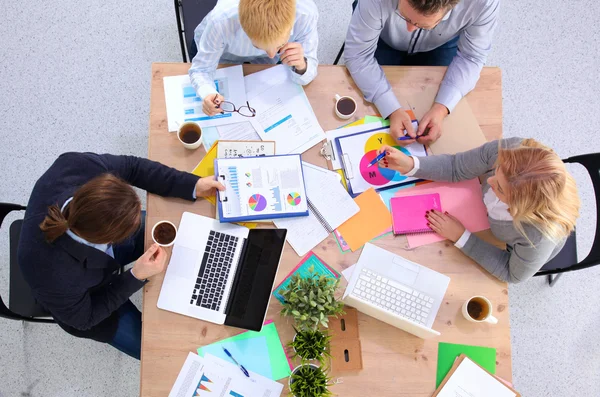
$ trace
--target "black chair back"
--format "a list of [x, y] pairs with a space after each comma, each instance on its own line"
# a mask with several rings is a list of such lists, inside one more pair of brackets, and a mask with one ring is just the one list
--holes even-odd
[[[0, 317], [16, 320], [20, 320], [36, 322], [54, 323], [53, 319], [37, 318], [50, 316], [49, 313], [38, 304], [33, 297], [29, 286], [23, 277], [17, 261], [17, 252], [22, 223], [22, 220], [16, 220], [11, 224], [9, 232], [10, 260], [9, 304], [8, 308], [0, 296]], [[25, 210], [26, 207], [14, 204], [4, 203], [0, 203], [0, 227], [9, 212]]]
[[215, 7], [217, 0], [174, 0], [180, 44], [183, 62], [190, 62], [197, 53], [197, 48], [194, 39], [194, 30], [202, 21], [211, 10]]
[[571, 234], [560, 253], [543, 267], [535, 276], [551, 275], [583, 269], [600, 264], [600, 184], [600, 153], [592, 153], [583, 155], [576, 156], [563, 160], [566, 163], [578, 163], [584, 166], [590, 175], [596, 199], [596, 212], [597, 216], [596, 223], [596, 229], [592, 247], [588, 255], [581, 261], [577, 262], [577, 256], [575, 236], [575, 231]]

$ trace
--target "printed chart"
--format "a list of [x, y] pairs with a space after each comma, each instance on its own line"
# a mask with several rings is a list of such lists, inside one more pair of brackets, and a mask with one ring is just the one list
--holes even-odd
[[400, 150], [407, 155], [412, 155], [405, 147], [397, 146], [392, 137], [387, 133], [380, 133], [372, 136], [367, 140], [364, 149], [365, 154], [363, 156], [360, 161], [359, 169], [363, 178], [372, 185], [377, 186], [381, 186], [391, 182], [399, 182], [405, 180], [407, 177], [387, 167], [387, 161], [385, 158], [381, 162], [370, 167], [368, 167], [369, 163], [377, 157], [377, 150], [383, 145], [392, 146]]
[[301, 197], [299, 193], [295, 192], [292, 192], [287, 195], [287, 200], [288, 204], [295, 207], [301, 203]]
[[254, 211], [259, 212], [263, 211], [266, 207], [267, 205], [267, 201], [265, 197], [259, 194], [253, 194], [249, 199], [248, 204], [250, 208]]

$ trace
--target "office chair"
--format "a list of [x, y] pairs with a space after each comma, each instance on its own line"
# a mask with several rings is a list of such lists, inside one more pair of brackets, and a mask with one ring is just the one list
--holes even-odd
[[[9, 303], [8, 309], [0, 296], [0, 317], [16, 320], [45, 323], [54, 323], [54, 319], [41, 317], [50, 317], [50, 314], [39, 305], [32, 296], [31, 290], [22, 275], [17, 260], [17, 252], [23, 219], [13, 221], [9, 230], [10, 260]], [[8, 212], [24, 210], [27, 208], [14, 204], [0, 203], [0, 228]]]
[[202, 21], [211, 10], [215, 7], [217, 0], [174, 0], [176, 17], [183, 62], [190, 62], [197, 53], [197, 48], [194, 39], [194, 30]]
[[[341, 58], [344, 51], [345, 46], [345, 42], [344, 42], [341, 47], [334, 61], [333, 65], [337, 65], [339, 62]], [[358, 2], [358, 0], [354, 0], [352, 4], [352, 12], [353, 14], [355, 10]]]
[[568, 272], [588, 268], [600, 264], [600, 224], [599, 220], [600, 212], [600, 153], [593, 153], [573, 157], [563, 160], [566, 163], [578, 163], [584, 166], [590, 175], [594, 189], [596, 200], [596, 212], [597, 210], [596, 231], [591, 250], [587, 257], [578, 263], [577, 258], [576, 235], [575, 231], [569, 236], [564, 246], [557, 256], [547, 263], [542, 268], [535, 276], [548, 276], [549, 286], [553, 286], [562, 274]]

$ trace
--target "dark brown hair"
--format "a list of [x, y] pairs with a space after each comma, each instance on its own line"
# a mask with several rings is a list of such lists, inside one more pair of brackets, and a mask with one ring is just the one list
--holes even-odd
[[109, 174], [103, 174], [89, 181], [78, 189], [63, 212], [57, 204], [48, 207], [48, 213], [40, 227], [48, 242], [52, 242], [65, 233], [69, 229], [77, 235], [91, 243], [98, 244], [106, 244], [122, 242], [130, 236], [141, 226], [141, 203], [136, 193], [130, 185], [116, 176]]
[[418, 12], [424, 15], [431, 15], [437, 13], [441, 11], [447, 11], [452, 8], [458, 4], [460, 0], [408, 0], [409, 5], [413, 8]]

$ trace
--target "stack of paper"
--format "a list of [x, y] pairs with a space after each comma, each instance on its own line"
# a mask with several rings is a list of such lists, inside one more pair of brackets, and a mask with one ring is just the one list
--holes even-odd
[[272, 321], [267, 321], [260, 332], [248, 331], [197, 349], [199, 355], [211, 354], [225, 360], [229, 360], [223, 350], [223, 346], [247, 369], [262, 375], [270, 379], [277, 380], [287, 377], [291, 374], [292, 366], [286, 354], [274, 323]]
[[312, 266], [314, 274], [330, 276], [337, 279], [340, 278], [340, 274], [320, 259], [317, 255], [311, 252], [304, 257], [304, 258], [285, 278], [273, 291], [273, 295], [282, 303], [284, 303], [284, 299], [280, 292], [287, 287], [291, 281], [291, 277], [297, 273], [302, 277], [307, 278], [310, 274], [309, 270]]
[[284, 389], [282, 384], [275, 382], [249, 370], [250, 377], [246, 377], [237, 366], [228, 360], [224, 360], [209, 354], [203, 358], [191, 353], [189, 353], [183, 366], [169, 395], [171, 397], [230, 396], [279, 397]]

